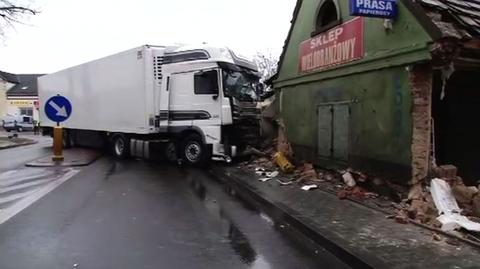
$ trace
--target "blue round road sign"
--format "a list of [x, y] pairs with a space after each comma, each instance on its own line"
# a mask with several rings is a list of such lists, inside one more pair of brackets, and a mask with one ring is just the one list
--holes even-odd
[[71, 104], [68, 99], [62, 96], [58, 95], [50, 98], [45, 104], [44, 110], [47, 117], [51, 120], [55, 122], [62, 122], [68, 119], [70, 116], [72, 112], [72, 108]]

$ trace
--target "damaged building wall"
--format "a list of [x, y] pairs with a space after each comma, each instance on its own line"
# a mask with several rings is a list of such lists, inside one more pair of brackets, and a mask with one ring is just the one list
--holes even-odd
[[[432, 39], [403, 2], [399, 2], [400, 15], [393, 23], [393, 28], [386, 29], [384, 19], [363, 18], [363, 55], [354, 61], [306, 73], [299, 71], [301, 43], [312, 38], [319, 5], [324, 1], [313, 1], [299, 1], [294, 17], [293, 23], [281, 59], [278, 78], [274, 83], [275, 87], [281, 90], [281, 112], [287, 131], [287, 135], [298, 158], [314, 162], [323, 166], [347, 165], [391, 178], [401, 179], [405, 182], [411, 179], [413, 126], [412, 119], [412, 97], [410, 73], [406, 68], [417, 62], [428, 62], [431, 58], [429, 47]], [[348, 23], [356, 17], [348, 16], [349, 10], [348, 1], [336, 1], [340, 10], [342, 24]], [[332, 122], [330, 127], [323, 123]], [[329, 155], [328, 148], [332, 151]]]
[[282, 116], [286, 125], [287, 133], [295, 153], [299, 159], [314, 160], [322, 166], [331, 166], [333, 159], [317, 153], [319, 118], [317, 112], [318, 107], [325, 106], [347, 105], [349, 109], [348, 132], [348, 140], [347, 144], [349, 155], [346, 161], [352, 167], [399, 178], [409, 178], [411, 157], [410, 152], [411, 139], [412, 135], [411, 106], [412, 102], [409, 85], [409, 74], [405, 67], [398, 67], [373, 72], [358, 74], [347, 77], [300, 85], [283, 89], [282, 98], [288, 104], [283, 106]]
[[412, 160], [412, 184], [414, 185], [422, 182], [427, 177], [430, 166], [431, 132], [432, 80], [433, 73], [430, 65], [426, 64], [414, 65], [410, 72], [411, 88], [413, 97], [412, 118], [412, 142], [411, 146]]

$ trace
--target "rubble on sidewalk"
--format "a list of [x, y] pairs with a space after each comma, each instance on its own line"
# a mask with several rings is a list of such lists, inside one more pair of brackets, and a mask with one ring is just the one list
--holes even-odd
[[[480, 225], [470, 218], [475, 217], [480, 217], [480, 193], [478, 188], [465, 185], [457, 175], [458, 169], [452, 165], [437, 166], [432, 169], [433, 174], [443, 179], [445, 183], [449, 186], [452, 200], [446, 199], [444, 194], [439, 197], [437, 192], [439, 185], [434, 183], [429, 187], [424, 181], [410, 186], [402, 186], [385, 179], [350, 168], [342, 170], [329, 170], [316, 168], [312, 163], [295, 160], [291, 145], [287, 139], [284, 127], [280, 120], [276, 139], [272, 139], [275, 144], [261, 148], [248, 148], [248, 152], [251, 157], [249, 161], [242, 163], [241, 166], [250, 170], [254, 170], [258, 176], [257, 181], [270, 182], [275, 177], [275, 183], [281, 186], [295, 186], [306, 191], [320, 190], [334, 194], [340, 199], [348, 199], [364, 204], [369, 207], [376, 208], [392, 217], [395, 222], [404, 224], [413, 223], [421, 224], [436, 229], [441, 228], [445, 231], [451, 231], [460, 229], [480, 230]], [[443, 213], [446, 208], [455, 209], [447, 215]], [[446, 203], [448, 207], [442, 207], [442, 203]], [[454, 201], [457, 207], [451, 207]], [[439, 236], [435, 236], [434, 240], [438, 240]], [[441, 209], [437, 210], [439, 204]]]

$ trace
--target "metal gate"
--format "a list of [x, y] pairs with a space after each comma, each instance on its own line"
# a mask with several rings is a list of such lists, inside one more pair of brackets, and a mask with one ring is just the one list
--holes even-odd
[[318, 115], [318, 125], [317, 148], [317, 153], [319, 157], [344, 161], [348, 161], [349, 149], [349, 121], [350, 113], [349, 104], [326, 104], [318, 107], [317, 113]]

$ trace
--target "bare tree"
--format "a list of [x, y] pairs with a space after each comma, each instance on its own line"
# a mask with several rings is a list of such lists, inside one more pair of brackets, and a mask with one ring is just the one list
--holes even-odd
[[262, 80], [264, 81], [269, 78], [276, 74], [278, 66], [278, 57], [273, 55], [272, 53], [268, 53], [256, 52], [258, 53], [254, 56], [254, 60], [257, 65], [262, 76]]
[[24, 19], [28, 16], [34, 15], [38, 14], [39, 11], [29, 7], [26, 3], [22, 3], [18, 2], [15, 3], [9, 0], [0, 0], [0, 36], [4, 36], [6, 29], [13, 26], [18, 23], [23, 23]]

